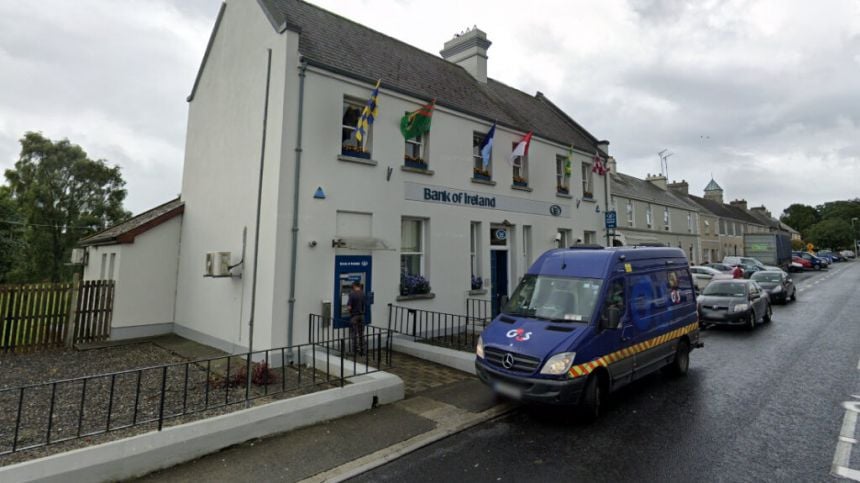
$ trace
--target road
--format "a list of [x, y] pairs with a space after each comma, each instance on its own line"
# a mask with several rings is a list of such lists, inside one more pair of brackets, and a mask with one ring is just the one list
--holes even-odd
[[[506, 416], [441, 441], [359, 477], [353, 481], [787, 481], [833, 481], [830, 471], [846, 411], [841, 404], [860, 392], [860, 262], [838, 263], [828, 271], [799, 274], [794, 277], [800, 289], [797, 303], [774, 307], [774, 321], [752, 331], [719, 329], [703, 332], [704, 348], [693, 352], [688, 376], [677, 380], [657, 373], [615, 394], [605, 415], [593, 424], [578, 423], [567, 410], [521, 407]], [[846, 443], [854, 469], [860, 469], [860, 448]]]

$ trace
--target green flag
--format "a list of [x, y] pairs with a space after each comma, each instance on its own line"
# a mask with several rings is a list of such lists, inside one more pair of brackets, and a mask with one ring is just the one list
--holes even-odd
[[431, 121], [433, 110], [435, 106], [435, 99], [430, 103], [425, 105], [413, 112], [404, 115], [400, 124], [400, 129], [405, 139], [415, 138], [429, 132], [431, 125]]

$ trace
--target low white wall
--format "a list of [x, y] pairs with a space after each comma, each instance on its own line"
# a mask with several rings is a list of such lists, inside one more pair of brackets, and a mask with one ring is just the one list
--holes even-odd
[[50, 456], [0, 468], [0, 481], [17, 482], [41, 481], [52, 482], [85, 481], [112, 481], [138, 477], [151, 472], [185, 462], [248, 440], [284, 432], [366, 410], [374, 404], [388, 404], [404, 398], [403, 382], [398, 376], [382, 372], [355, 377], [343, 388], [332, 389], [263, 405], [128, 438]]
[[[466, 352], [434, 346], [424, 343], [414, 342], [408, 337], [400, 335], [394, 335], [392, 341], [392, 347], [395, 352], [399, 352], [455, 369], [464, 372], [475, 375], [475, 354], [472, 352]], [[396, 354], [394, 357], [394, 364], [396, 364]]]

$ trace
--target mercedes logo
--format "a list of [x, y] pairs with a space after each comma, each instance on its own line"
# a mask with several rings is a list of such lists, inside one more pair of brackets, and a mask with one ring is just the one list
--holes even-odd
[[514, 363], [515, 362], [514, 357], [511, 353], [507, 353], [504, 358], [502, 362], [503, 367], [507, 369], [509, 369], [513, 367]]

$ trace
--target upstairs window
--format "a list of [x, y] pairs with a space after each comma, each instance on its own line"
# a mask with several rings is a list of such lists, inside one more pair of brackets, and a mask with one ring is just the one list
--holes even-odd
[[648, 228], [651, 228], [653, 223], [652, 216], [652, 208], [650, 204], [649, 204], [646, 209], [646, 224]]
[[633, 227], [634, 225], [634, 212], [633, 201], [631, 200], [627, 200], [626, 206], [627, 220], [628, 226]]
[[670, 231], [671, 229], [670, 214], [669, 209], [668, 207], [664, 207], [663, 218], [664, 230], [666, 231]]
[[[515, 186], [528, 187], [528, 155], [524, 156], [516, 156], [513, 160], [512, 164], [513, 168], [513, 185]], [[515, 142], [512, 146], [514, 150], [519, 143]]]
[[582, 180], [583, 198], [592, 199], [594, 195], [593, 192], [593, 180], [592, 165], [589, 163], [583, 163], [581, 168], [582, 174]]
[[413, 138], [407, 139], [405, 142], [404, 165], [411, 168], [428, 170], [427, 153], [427, 141], [428, 135], [424, 134]]
[[692, 213], [687, 213], [687, 222], [688, 232], [691, 233], [693, 232], [693, 220]]
[[492, 178], [492, 149], [490, 153], [489, 161], [485, 167], [480, 146], [487, 134], [485, 133], [473, 132], [472, 146], [473, 154], [473, 178], [479, 180], [490, 181]]
[[568, 163], [569, 158], [567, 156], [557, 155], [556, 158], [556, 169], [557, 193], [569, 195], [570, 193], [570, 176], [571, 174]]
[[370, 159], [370, 140], [372, 133], [372, 124], [370, 127], [370, 132], [367, 133], [367, 139], [362, 146], [355, 137], [355, 133], [365, 102], [346, 97], [344, 97], [342, 108], [342, 134], [341, 155]]

